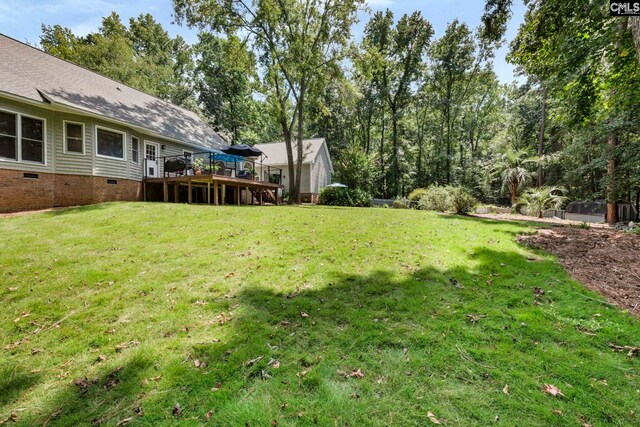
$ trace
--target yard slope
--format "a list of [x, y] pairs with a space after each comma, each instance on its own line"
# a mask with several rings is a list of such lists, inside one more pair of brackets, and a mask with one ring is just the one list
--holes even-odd
[[[0, 418], [25, 425], [115, 424], [146, 425], [158, 424], [265, 425], [428, 425], [435, 420], [448, 425], [637, 425], [639, 360], [613, 351], [608, 344], [639, 345], [640, 323], [570, 278], [554, 258], [515, 243], [516, 235], [531, 231], [531, 225], [434, 214], [410, 210], [303, 207], [219, 207], [134, 203], [114, 203], [0, 220], [0, 353]], [[544, 393], [545, 383], [561, 389], [563, 397]]]

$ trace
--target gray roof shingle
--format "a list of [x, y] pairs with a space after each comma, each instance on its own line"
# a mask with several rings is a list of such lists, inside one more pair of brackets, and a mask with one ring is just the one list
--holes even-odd
[[[258, 144], [253, 145], [264, 153], [266, 158], [262, 161], [266, 165], [286, 165], [288, 162], [285, 143], [283, 142], [274, 142], [270, 143]], [[316, 138], [312, 139], [303, 140], [303, 164], [314, 162], [325, 142], [325, 138]], [[294, 158], [297, 149], [297, 145], [295, 141], [293, 142]]]
[[149, 130], [162, 136], [189, 144], [211, 148], [219, 148], [225, 145], [224, 140], [205, 122], [197, 114], [66, 61], [60, 59], [4, 35], [0, 34], [0, 93], [5, 93], [43, 103], [47, 101], [75, 108]]

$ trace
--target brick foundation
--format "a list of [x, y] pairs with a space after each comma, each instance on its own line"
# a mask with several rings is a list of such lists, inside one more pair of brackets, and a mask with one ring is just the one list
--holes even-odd
[[112, 201], [136, 201], [141, 199], [141, 182], [126, 179], [89, 176], [69, 175], [19, 171], [0, 169], [0, 213], [14, 212], [68, 206], [84, 205]]

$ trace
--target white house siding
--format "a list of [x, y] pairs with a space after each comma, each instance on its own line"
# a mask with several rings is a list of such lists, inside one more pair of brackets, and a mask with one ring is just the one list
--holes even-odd
[[53, 147], [54, 125], [54, 120], [52, 112], [46, 109], [40, 108], [26, 104], [17, 102], [4, 98], [0, 98], [0, 110], [16, 113], [36, 118], [45, 119], [46, 123], [45, 138], [45, 164], [41, 164], [29, 162], [19, 162], [12, 160], [0, 159], [0, 169], [20, 170], [45, 173], [53, 171], [53, 166], [55, 159]]
[[[93, 175], [93, 155], [94, 151], [92, 122], [85, 117], [76, 115], [58, 112], [53, 112], [54, 121], [53, 125], [54, 135], [55, 163], [54, 168], [56, 173], [81, 175]], [[64, 138], [64, 121], [69, 121], [84, 124], [84, 154], [64, 152], [65, 143]]]
[[[143, 180], [144, 153], [144, 141], [157, 143], [160, 148], [158, 155], [160, 168], [160, 177], [163, 172], [163, 157], [182, 155], [184, 150], [193, 152], [199, 149], [142, 133], [125, 126], [78, 114], [54, 111], [0, 97], [0, 110], [46, 119], [46, 138], [45, 142], [46, 164], [26, 163], [0, 159], [0, 168], [6, 169], [88, 176], [98, 176], [124, 179]], [[98, 126], [118, 131], [125, 133], [125, 160], [96, 156], [96, 126]], [[84, 124], [84, 154], [64, 152], [64, 121], [70, 121]], [[132, 162], [132, 135], [139, 138], [139, 163]]]
[[319, 193], [321, 189], [330, 184], [331, 182], [331, 171], [329, 165], [329, 160], [326, 151], [323, 149], [321, 149], [317, 157], [315, 162], [313, 164], [311, 181], [312, 179], [312, 193]]

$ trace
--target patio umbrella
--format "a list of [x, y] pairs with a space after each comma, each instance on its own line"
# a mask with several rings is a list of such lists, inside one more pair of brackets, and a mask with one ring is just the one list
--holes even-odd
[[344, 188], [348, 188], [348, 186], [344, 184], [340, 183], [333, 183], [327, 186], [329, 187], [333, 187]]
[[258, 157], [262, 155], [262, 151], [253, 147], [247, 145], [241, 144], [235, 144], [237, 145], [232, 145], [222, 149], [222, 151], [228, 154], [236, 155], [246, 157]]

